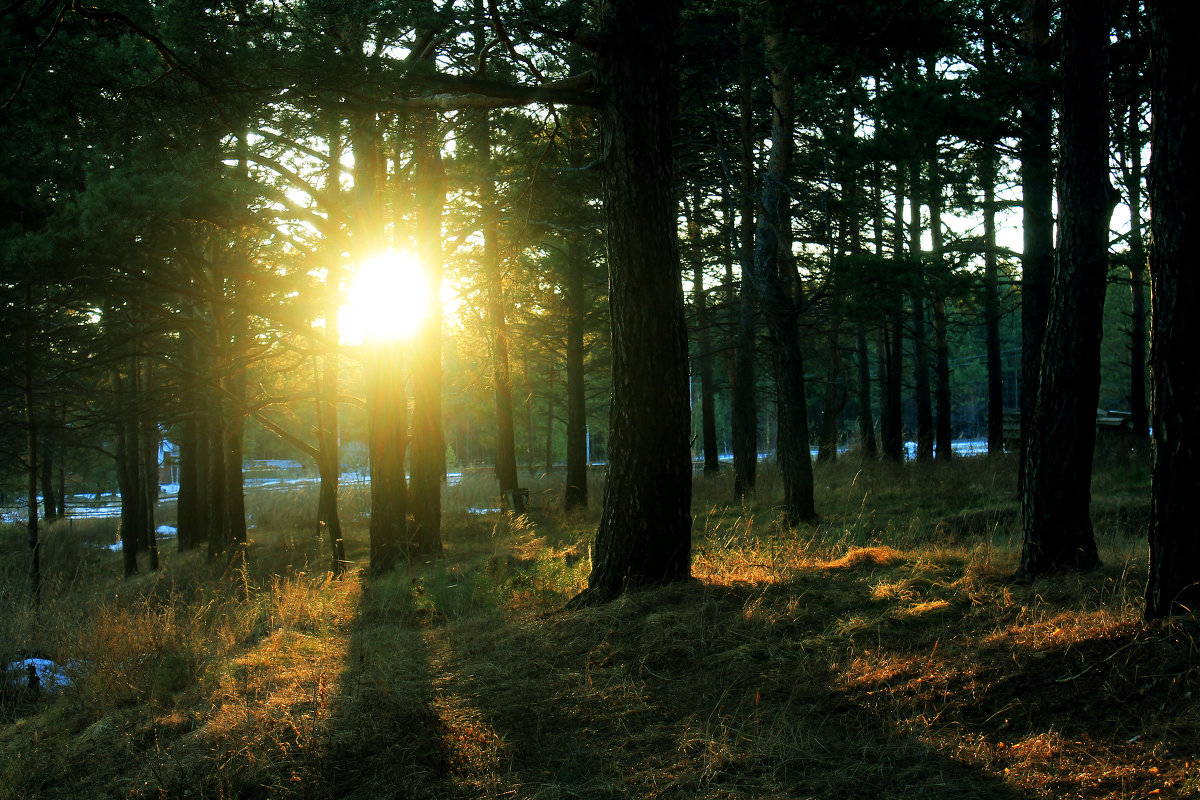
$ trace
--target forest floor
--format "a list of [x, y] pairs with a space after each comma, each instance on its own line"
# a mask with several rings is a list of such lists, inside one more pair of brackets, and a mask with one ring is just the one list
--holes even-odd
[[564, 517], [553, 479], [532, 481], [534, 509], [516, 520], [456, 510], [491, 505], [483, 479], [446, 490], [445, 559], [408, 566], [383, 578], [366, 577], [366, 534], [353, 497], [346, 504], [352, 571], [335, 581], [306, 519], [316, 495], [252, 507], [256, 523], [244, 563], [207, 563], [201, 554], [164, 551], [163, 569], [122, 580], [119, 555], [87, 544], [113, 533], [63, 524], [47, 532], [42, 603], [30, 610], [21, 530], [0, 534], [0, 660], [38, 654], [59, 662], [72, 684], [49, 694], [0, 688], [0, 799], [13, 798], [923, 798], [1200, 798], [1200, 631], [1193, 621], [1141, 622], [1149, 471], [1141, 459], [1122, 454], [1104, 458], [1094, 480], [1094, 512], [1103, 568], [1022, 585], [1011, 583], [1020, 541], [1011, 462], [967, 458], [950, 465], [866, 466], [850, 458], [816, 468], [822, 524], [789, 531], [771, 508], [776, 488], [764, 478], [755, 505], [730, 506], [730, 476], [695, 479], [693, 581], [629, 595], [607, 606], [563, 613], [562, 606], [586, 582], [589, 543], [598, 511]]

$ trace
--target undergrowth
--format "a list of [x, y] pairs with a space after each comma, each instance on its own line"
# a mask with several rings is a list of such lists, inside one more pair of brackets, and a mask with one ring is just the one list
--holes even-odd
[[1200, 795], [1200, 666], [1196, 628], [1183, 620], [1149, 626], [1140, 621], [1145, 565], [1143, 465], [1122, 455], [1101, 465], [1095, 511], [1104, 567], [1094, 572], [1014, 585], [1019, 536], [1011, 463], [963, 460], [951, 467], [865, 465], [851, 459], [817, 467], [819, 525], [790, 529], [780, 523], [769, 474], [750, 503], [733, 505], [730, 476], [695, 479], [692, 581], [627, 595], [603, 607], [563, 613], [563, 604], [586, 584], [597, 511], [565, 516], [556, 510], [560, 489], [548, 478], [534, 487], [529, 514], [467, 513], [491, 501], [490, 482], [472, 478], [446, 491], [444, 556], [368, 580], [363, 521], [349, 514], [347, 541], [354, 569], [338, 580], [327, 572], [326, 555], [298, 499], [260, 498], [250, 546], [232, 562], [164, 549], [163, 569], [122, 581], [119, 555], [93, 546], [115, 537], [107, 522], [59, 524], [45, 531], [43, 602], [35, 610], [28, 602], [20, 531], [0, 537], [0, 641], [5, 662], [32, 654], [54, 659], [72, 684], [38, 696], [13, 683], [0, 690], [0, 797], [290, 798], [361, 797], [1058, 798], [1194, 797]]

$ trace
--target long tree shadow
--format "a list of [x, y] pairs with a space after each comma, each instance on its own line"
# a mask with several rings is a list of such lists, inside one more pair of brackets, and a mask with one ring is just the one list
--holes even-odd
[[694, 583], [631, 595], [610, 607], [497, 626], [443, 641], [438, 669], [456, 677], [445, 687], [472, 706], [471, 718], [491, 743], [491, 756], [462, 788], [480, 796], [562, 797], [918, 797], [953, 793], [962, 797], [1016, 798], [1027, 796], [994, 774], [957, 759], [905, 723], [858, 702], [844, 688], [840, 666], [811, 632], [773, 630], [770, 618], [752, 611], [764, 598], [759, 590], [708, 586]]
[[[729, 585], [693, 582], [630, 594], [607, 607], [537, 617], [498, 610], [468, 613], [450, 622], [417, 603], [402, 579], [369, 588], [340, 689], [341, 698], [325, 744], [321, 782], [325, 794], [340, 797], [657, 797], [1020, 798], [1068, 792], [1083, 797], [1109, 797], [1122, 786], [1155, 786], [1145, 749], [1121, 750], [1130, 725], [1103, 726], [1081, 710], [1104, 703], [1103, 687], [1124, 676], [1114, 698], [1139, 709], [1135, 728], [1150, 721], [1149, 702], [1135, 694], [1155, 663], [1194, 678], [1195, 665], [1182, 641], [1149, 640], [1139, 627], [1073, 644], [1025, 646], [995, 635], [995, 620], [973, 617], [969, 603], [945, 601], [890, 572], [876, 580], [859, 569], [813, 569], [776, 583]], [[1094, 746], [1118, 760], [1108, 779], [1083, 763]], [[1147, 669], [1113, 671], [1124, 653]], [[1169, 697], [1186, 703], [1177, 679]]]

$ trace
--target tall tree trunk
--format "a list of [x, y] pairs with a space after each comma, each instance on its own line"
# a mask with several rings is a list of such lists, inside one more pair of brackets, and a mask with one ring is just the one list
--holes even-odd
[[[902, 407], [903, 330], [903, 316], [902, 299], [896, 297], [884, 300], [883, 316], [878, 335], [877, 349], [880, 415], [880, 446], [885, 459], [901, 463], [904, 459]], [[904, 256], [903, 208], [904, 204], [903, 169], [897, 164], [896, 172], [895, 205], [892, 244], [892, 258], [898, 267]], [[877, 216], [875, 222], [875, 248], [877, 257], [882, 258], [884, 254], [884, 224], [882, 203], [877, 203]]]
[[38, 506], [38, 430], [35, 400], [33, 342], [34, 338], [34, 323], [32, 290], [33, 278], [31, 274], [26, 277], [24, 296], [24, 314], [22, 336], [22, 396], [26, 427], [27, 465], [27, 516], [26, 521], [28, 545], [31, 557], [29, 571], [32, 601], [35, 607], [40, 604], [41, 570], [40, 565], [41, 544], [39, 537]]
[[514, 513], [524, 513], [523, 496], [515, 492], [519, 484], [516, 455], [508, 326], [505, 313], [504, 277], [501, 263], [497, 204], [491, 156], [490, 117], [486, 111], [473, 130], [473, 144], [476, 151], [479, 201], [482, 218], [483, 245], [481, 270], [485, 280], [487, 295], [486, 307], [492, 347], [492, 378], [496, 428], [496, 447], [495, 470], [501, 495], [512, 498]]
[[197, 454], [199, 449], [199, 441], [197, 435], [197, 421], [194, 417], [195, 409], [185, 412], [186, 416], [179, 424], [179, 468], [177, 502], [177, 547], [182, 551], [193, 549], [199, 544], [199, 534], [197, 528], [198, 490], [198, 473]]
[[571, 234], [567, 243], [567, 271], [564, 294], [567, 318], [566, 352], [567, 388], [566, 478], [563, 505], [566, 511], [588, 506], [587, 470], [587, 435], [586, 394], [584, 368], [584, 329], [585, 315], [584, 274], [586, 267], [586, 259], [577, 236]]
[[[318, 535], [323, 535], [329, 543], [332, 575], [341, 576], [345, 569], [345, 555], [338, 500], [340, 473], [338, 407], [337, 403], [339, 372], [339, 334], [337, 297], [343, 278], [342, 254], [346, 247], [343, 230], [346, 222], [341, 182], [341, 165], [344, 146], [341, 111], [329, 108], [325, 113], [329, 153], [325, 181], [331, 237], [336, 244], [331, 250], [326, 281], [331, 296], [325, 309], [324, 352], [313, 358], [314, 379], [319, 487], [317, 517]], [[351, 230], [359, 236], [349, 245], [369, 249], [369, 244], [362, 240], [370, 236], [369, 226], [364, 219], [368, 209], [359, 208], [363, 215], [356, 214], [352, 224], [362, 226]], [[360, 183], [354, 201], [360, 202], [372, 192], [360, 182], [370, 180], [374, 173], [368, 168], [362, 168], [355, 174]], [[363, 141], [365, 120], [359, 118], [352, 127], [352, 135]], [[357, 154], [361, 168], [364, 156], [370, 158], [370, 148], [360, 147]]]
[[874, 418], [872, 409], [870, 367], [870, 351], [866, 328], [863, 322], [859, 321], [855, 323], [856, 380], [858, 412], [859, 454], [865, 459], [874, 460], [879, 455], [874, 429]]
[[576, 605], [609, 600], [628, 588], [690, 578], [691, 478], [687, 376], [687, 341], [676, 226], [678, 207], [674, 193], [672, 134], [676, 105], [673, 46], [679, 12], [678, 1], [648, 4], [627, 0], [605, 0], [599, 4], [600, 34], [606, 42], [605, 57], [597, 67], [597, 88], [602, 99], [601, 128], [606, 165], [603, 190], [609, 270], [613, 360], [607, 479], [587, 589], [571, 602]]
[[983, 185], [984, 243], [983, 307], [984, 314], [988, 404], [987, 417], [987, 437], [989, 454], [998, 455], [1003, 453], [1004, 445], [1003, 394], [1003, 370], [1001, 358], [999, 286], [996, 229], [996, 209], [995, 186], [998, 160], [994, 143], [989, 142], [984, 145], [981, 180]]
[[783, 511], [788, 524], [816, 521], [808, 425], [804, 364], [799, 335], [799, 319], [803, 300], [801, 283], [792, 254], [790, 198], [786, 187], [791, 174], [793, 143], [794, 91], [790, 72], [782, 62], [786, 49], [781, 33], [769, 33], [766, 40], [768, 57], [775, 60], [770, 72], [773, 89], [772, 145], [762, 192], [763, 204], [757, 227], [754, 272], [756, 288], [772, 338], [772, 354], [775, 371], [778, 428], [776, 453], [782, 479], [784, 495]]
[[[930, 349], [927, 337], [927, 311], [925, 295], [928, 279], [923, 270], [920, 274], [920, 289], [910, 297], [910, 331], [913, 347], [914, 399], [916, 410], [916, 425], [917, 461], [931, 460], [934, 453], [934, 427], [930, 388]], [[910, 216], [908, 221], [909, 255], [917, 269], [921, 253], [921, 222], [920, 169], [918, 164], [914, 163], [910, 167]]]
[[719, 456], [716, 432], [714, 376], [710, 324], [705, 285], [703, 250], [700, 224], [698, 218], [701, 197], [698, 188], [690, 200], [686, 198], [683, 205], [690, 247], [689, 252], [692, 269], [693, 301], [696, 318], [696, 351], [695, 362], [700, 379], [701, 419], [701, 437], [705, 476], [719, 473]]
[[[346, 564], [338, 501], [340, 473], [337, 408], [336, 400], [337, 392], [338, 359], [336, 351], [332, 350], [320, 357], [321, 365], [315, 376], [317, 397], [318, 469], [320, 484], [318, 502], [318, 529], [327, 539], [330, 545], [331, 571], [336, 576], [343, 574]], [[337, 342], [336, 324], [332, 333], [327, 333], [331, 342]]]
[[754, 267], [755, 198], [752, 66], [749, 24], [744, 10], [739, 23], [739, 102], [741, 147], [739, 178], [739, 253], [741, 278], [738, 302], [738, 318], [731, 397], [731, 418], [735, 500], [742, 501], [755, 489], [758, 444], [757, 433], [755, 316], [756, 301], [752, 276]]
[[1025, 483], [1026, 451], [1032, 432], [1032, 424], [1042, 347], [1050, 301], [1050, 286], [1054, 263], [1054, 189], [1053, 134], [1054, 87], [1051, 69], [1050, 36], [1051, 0], [1025, 0], [1023, 7], [1022, 51], [1024, 80], [1021, 98], [1021, 137], [1020, 144], [1023, 217], [1023, 240], [1021, 298], [1022, 351], [1020, 404], [1021, 420], [1020, 467], [1019, 484], [1023, 489]]
[[[937, 461], [947, 463], [952, 457], [952, 414], [945, 282], [948, 277], [948, 270], [944, 260], [943, 228], [942, 223], [943, 193], [938, 142], [936, 137], [932, 143], [928, 164], [928, 193], [927, 202], [930, 214], [931, 249], [930, 253], [933, 266], [931, 307], [933, 320], [936, 415], [934, 430]], [[936, 77], [933, 61], [927, 62], [929, 79], [933, 81]]]
[[113, 375], [118, 407], [123, 410], [117, 422], [116, 445], [116, 461], [118, 484], [121, 497], [120, 534], [122, 549], [124, 576], [129, 577], [138, 572], [137, 557], [142, 548], [144, 538], [142, 506], [142, 493], [139, 486], [137, 420], [137, 405], [139, 401], [134, 384], [133, 372], [136, 368], [136, 358], [126, 357], [123, 364], [114, 366]]
[[1195, 492], [1200, 480], [1200, 372], [1196, 344], [1200, 339], [1200, 277], [1196, 265], [1200, 236], [1195, 223], [1200, 213], [1200, 118], [1200, 50], [1194, 45], [1187, 4], [1153, 0], [1147, 3], [1150, 15], [1153, 61], [1153, 153], [1150, 184], [1152, 249], [1151, 268], [1153, 315], [1151, 353], [1154, 453], [1149, 534], [1150, 568], [1146, 591], [1146, 617], [1151, 618], [1200, 609], [1200, 521], [1195, 508]]
[[394, 341], [368, 344], [367, 387], [366, 397], [369, 455], [371, 482], [371, 509], [369, 533], [370, 549], [370, 571], [377, 575], [392, 570], [400, 557], [408, 558], [407, 505], [407, 489], [405, 471], [405, 460], [407, 433], [406, 402], [400, 345]]
[[836, 460], [840, 435], [840, 418], [848, 399], [840, 342], [840, 320], [834, 319], [829, 336], [829, 355], [820, 436], [818, 446], [818, 462], [831, 462]]
[[247, 334], [244, 328], [245, 320], [239, 313], [238, 321], [240, 329], [233, 343], [235, 362], [231, 367], [231, 374], [228, 379], [228, 388], [230, 400], [225, 428], [225, 504], [226, 526], [230, 543], [234, 546], [241, 547], [247, 543], [247, 533], [243, 466], [245, 455], [245, 413], [247, 380], [244, 353], [238, 352], [244, 347]]
[[1107, 105], [1109, 20], [1107, 0], [1066, 0], [1063, 7], [1061, 148], [1059, 248], [1055, 266], [1031, 435], [1027, 445], [1023, 493], [1024, 537], [1019, 577], [1027, 579], [1065, 569], [1092, 569], [1099, 564], [1089, 512], [1091, 475], [1100, 375], [1100, 345], [1107, 265], [1109, 221], [1117, 196], [1108, 179], [1109, 146]]
[[409, 496], [413, 525], [410, 530], [411, 546], [417, 555], [431, 555], [441, 552], [441, 488], [445, 473], [445, 450], [441, 398], [442, 372], [441, 307], [440, 296], [443, 262], [441, 218], [445, 197], [445, 190], [436, 115], [428, 114], [419, 119], [416, 137], [416, 196], [418, 249], [432, 290], [431, 307], [415, 339], [413, 428], [411, 452], [411, 483]]
[[207, 478], [204, 484], [207, 490], [207, 497], [204, 502], [207, 507], [207, 525], [208, 556], [210, 560], [225, 554], [229, 551], [231, 540], [229, 534], [228, 517], [225, 512], [227, 485], [226, 474], [227, 461], [225, 457], [227, 415], [225, 407], [227, 401], [222, 388], [223, 378], [219, 375], [221, 360], [218, 356], [212, 366], [217, 373], [212, 378], [217, 387], [212, 398], [211, 407], [205, 426], [208, 436], [206, 459], [207, 463]]
[[146, 542], [150, 569], [155, 572], [159, 567], [159, 557], [155, 514], [159, 491], [158, 456], [161, 434], [152, 412], [151, 398], [153, 390], [153, 368], [148, 361], [141, 364], [142, 377], [139, 407], [141, 411], [138, 422], [138, 445], [142, 479], [140, 500], [142, 504]]
[[1126, 147], [1131, 163], [1127, 176], [1126, 186], [1130, 218], [1129, 254], [1130, 264], [1131, 309], [1129, 331], [1129, 348], [1130, 380], [1129, 397], [1131, 416], [1131, 430], [1140, 448], [1149, 433], [1149, 413], [1146, 397], [1146, 325], [1145, 270], [1147, 261], [1141, 207], [1142, 192], [1141, 188], [1142, 172], [1141, 105], [1136, 99], [1130, 104]]

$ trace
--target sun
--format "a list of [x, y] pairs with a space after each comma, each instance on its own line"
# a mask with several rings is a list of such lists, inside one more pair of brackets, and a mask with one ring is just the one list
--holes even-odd
[[409, 253], [389, 251], [361, 264], [355, 271], [338, 317], [341, 342], [348, 344], [394, 341], [411, 338], [430, 312], [432, 298], [428, 279], [418, 260]]

